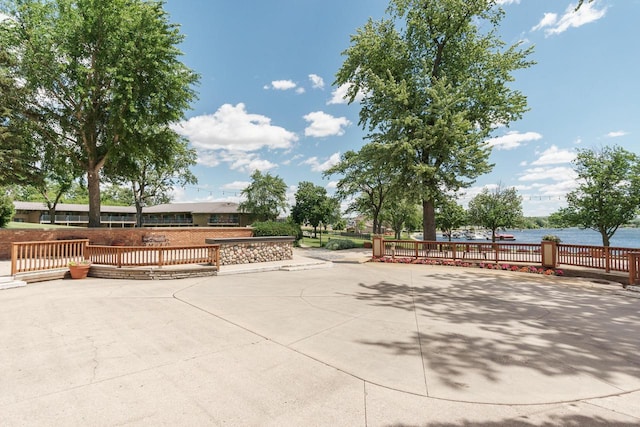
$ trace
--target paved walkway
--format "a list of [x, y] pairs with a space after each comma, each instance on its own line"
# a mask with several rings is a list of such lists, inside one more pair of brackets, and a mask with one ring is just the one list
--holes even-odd
[[587, 280], [446, 267], [360, 263], [359, 252], [344, 253], [330, 265], [307, 258], [314, 253], [297, 251], [297, 265], [310, 270], [268, 271], [169, 281], [58, 280], [0, 292], [0, 359], [3, 365], [0, 386], [0, 425], [345, 425], [349, 426], [424, 425], [433, 427], [640, 426], [640, 300], [629, 297], [618, 285], [600, 285]]

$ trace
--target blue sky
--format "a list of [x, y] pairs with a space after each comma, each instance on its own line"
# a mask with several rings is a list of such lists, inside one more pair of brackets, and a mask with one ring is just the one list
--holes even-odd
[[[255, 168], [279, 176], [287, 183], [291, 202], [299, 181], [311, 181], [332, 193], [339, 177], [323, 178], [322, 172], [348, 150], [358, 150], [364, 143], [364, 132], [358, 124], [358, 104], [346, 105], [339, 87], [331, 86], [344, 59], [341, 53], [349, 46], [350, 36], [370, 18], [383, 18], [388, 0], [271, 0], [267, 1], [197, 0], [166, 0], [165, 8], [186, 37], [182, 46], [184, 62], [200, 75], [199, 97], [178, 129], [198, 152], [198, 165], [193, 169], [200, 183], [175, 191], [175, 202], [210, 201], [238, 201]], [[640, 25], [640, 0], [597, 0], [574, 12], [575, 0], [502, 0], [506, 15], [500, 27], [500, 35], [509, 45], [523, 39], [525, 46], [534, 45], [536, 66], [516, 72], [514, 86], [527, 96], [530, 109], [522, 120], [495, 130], [491, 140], [494, 171], [479, 178], [458, 201], [464, 205], [486, 185], [515, 186], [522, 197], [525, 216], [547, 215], [564, 205], [564, 195], [576, 185], [571, 162], [577, 148], [596, 148], [614, 144], [640, 154], [638, 139], [640, 132], [640, 83], [637, 77], [640, 66]]]

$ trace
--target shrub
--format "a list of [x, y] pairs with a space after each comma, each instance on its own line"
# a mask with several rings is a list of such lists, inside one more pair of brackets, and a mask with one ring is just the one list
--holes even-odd
[[255, 237], [272, 236], [291, 236], [295, 238], [297, 243], [302, 237], [302, 231], [298, 225], [288, 222], [282, 222], [267, 221], [263, 222], [256, 222], [252, 224], [253, 234]]
[[557, 243], [561, 243], [561, 239], [558, 236], [554, 235], [546, 235], [542, 237], [542, 241], [551, 241]]
[[12, 199], [5, 194], [4, 190], [0, 195], [0, 227], [5, 227], [10, 222], [13, 217], [15, 213], [14, 205]]
[[338, 250], [355, 248], [356, 244], [351, 240], [343, 239], [334, 239], [330, 240], [326, 243], [325, 248], [331, 250]]

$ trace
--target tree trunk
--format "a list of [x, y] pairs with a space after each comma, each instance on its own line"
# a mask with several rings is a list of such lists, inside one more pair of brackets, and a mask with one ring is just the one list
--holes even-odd
[[136, 215], [136, 227], [140, 228], [143, 226], [142, 219], [142, 212], [143, 208], [142, 203], [138, 200], [135, 201]]
[[101, 227], [100, 212], [101, 207], [100, 194], [100, 185], [99, 168], [91, 168], [91, 166], [87, 172], [87, 182], [89, 198], [89, 217], [88, 228], [97, 228]]
[[602, 231], [601, 232], [602, 240], [604, 248], [605, 247], [609, 247], [610, 245], [610, 239], [606, 232]]
[[56, 220], [55, 222], [56, 207], [55, 205], [51, 205], [48, 207], [50, 218], [50, 224], [55, 225]]
[[435, 205], [433, 200], [423, 200], [422, 206], [423, 208], [423, 240], [428, 241], [436, 241]]

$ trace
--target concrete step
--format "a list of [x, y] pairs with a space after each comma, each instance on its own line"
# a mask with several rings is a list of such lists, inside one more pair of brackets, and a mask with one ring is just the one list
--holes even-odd
[[8, 289], [26, 286], [26, 282], [21, 280], [17, 280], [12, 276], [0, 276], [0, 290]]

